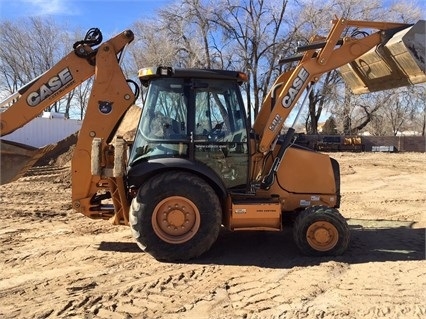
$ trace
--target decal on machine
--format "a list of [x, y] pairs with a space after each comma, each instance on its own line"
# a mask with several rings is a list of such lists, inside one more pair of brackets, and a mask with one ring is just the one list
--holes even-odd
[[276, 127], [278, 126], [283, 122], [283, 118], [278, 114], [276, 114], [271, 124], [268, 128], [270, 129], [268, 130], [275, 131]]
[[301, 207], [310, 206], [311, 204], [311, 202], [307, 200], [300, 200], [300, 205]]
[[107, 114], [111, 113], [112, 109], [113, 102], [107, 101], [98, 101], [99, 107], [99, 111], [103, 114]]
[[305, 68], [301, 68], [297, 76], [294, 80], [291, 87], [288, 92], [284, 97], [282, 100], [282, 106], [285, 108], [289, 108], [292, 104], [294, 102], [295, 98], [298, 94], [302, 88], [304, 84], [308, 79], [310, 74], [309, 73]]
[[74, 79], [69, 69], [65, 68], [56, 75], [51, 77], [47, 82], [43, 84], [36, 90], [30, 93], [27, 98], [27, 103], [31, 108], [36, 106], [49, 97], [54, 96], [58, 94], [62, 91], [69, 85], [71, 84]]

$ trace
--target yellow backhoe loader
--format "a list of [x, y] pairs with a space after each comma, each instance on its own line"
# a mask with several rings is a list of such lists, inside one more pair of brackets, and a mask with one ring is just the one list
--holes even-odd
[[[75, 210], [91, 218], [111, 219], [114, 224], [128, 224], [139, 246], [159, 260], [176, 261], [194, 258], [206, 252], [217, 239], [221, 226], [231, 230], [283, 230], [284, 216], [295, 216], [293, 229], [295, 243], [302, 253], [310, 255], [340, 255], [348, 248], [350, 234], [346, 220], [338, 211], [340, 203], [339, 163], [327, 155], [295, 145], [293, 126], [282, 135], [283, 124], [296, 104], [326, 72], [339, 68], [353, 91], [360, 93], [425, 82], [424, 57], [424, 20], [415, 25], [335, 19], [327, 37], [316, 36], [305, 46], [299, 48], [300, 55], [280, 61], [284, 63], [296, 61], [296, 66], [276, 79], [252, 127], [247, 126], [246, 111], [240, 89], [247, 77], [243, 72], [205, 69], [181, 69], [170, 67], [143, 68], [139, 72], [140, 83], [148, 88], [145, 103], [138, 123], [134, 120], [135, 140], [125, 140], [115, 131], [138, 94], [138, 84], [125, 79], [119, 64], [124, 47], [134, 39], [133, 33], [129, 29], [103, 43], [98, 29], [90, 30], [84, 40], [76, 43], [73, 51], [40, 77], [23, 88], [5, 102], [10, 107], [1, 114], [2, 158], [2, 177], [4, 164], [11, 168], [8, 156], [16, 163], [18, 158], [38, 156], [46, 150], [21, 150], [17, 144], [7, 149], [4, 144], [8, 134], [28, 122], [89, 77], [94, 75], [93, 87], [72, 160], [72, 205]], [[348, 27], [367, 31], [348, 37], [342, 36]], [[21, 176], [27, 166], [20, 165], [15, 173]], [[10, 174], [1, 180], [7, 183], [15, 177]]]

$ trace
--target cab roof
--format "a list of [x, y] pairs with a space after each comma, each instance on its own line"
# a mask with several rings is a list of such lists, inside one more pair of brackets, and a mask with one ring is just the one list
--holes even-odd
[[138, 75], [141, 82], [146, 87], [150, 81], [155, 78], [163, 77], [186, 78], [218, 79], [227, 80], [232, 80], [236, 81], [240, 84], [247, 81], [247, 76], [245, 73], [236, 71], [217, 69], [207, 69], [185, 68], [181, 68], [165, 67], [160, 66], [154, 67], [143, 68], [139, 70]]

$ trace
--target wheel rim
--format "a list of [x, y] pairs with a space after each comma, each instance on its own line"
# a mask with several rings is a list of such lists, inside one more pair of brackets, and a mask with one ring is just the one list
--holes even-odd
[[178, 196], [172, 196], [163, 200], [156, 205], [152, 217], [152, 224], [154, 231], [159, 238], [164, 241], [173, 244], [178, 244], [183, 243], [191, 239], [197, 232], [200, 226], [200, 214], [198, 209], [192, 201], [184, 197]]
[[308, 242], [310, 246], [314, 249], [318, 251], [328, 251], [335, 247], [338, 241], [339, 237], [338, 231], [334, 225], [328, 222], [324, 221], [318, 221], [309, 226], [306, 236]]

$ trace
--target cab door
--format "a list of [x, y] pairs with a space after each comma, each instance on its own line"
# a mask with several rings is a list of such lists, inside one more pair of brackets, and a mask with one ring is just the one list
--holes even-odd
[[238, 84], [234, 81], [229, 81], [209, 79], [193, 79], [193, 100], [195, 104], [193, 129], [191, 141], [193, 145], [190, 146], [194, 151], [195, 160], [204, 163], [215, 171], [223, 180], [227, 188], [240, 187], [245, 187], [247, 183], [249, 162], [248, 157], [248, 151], [247, 132], [245, 110], [242, 100]]

